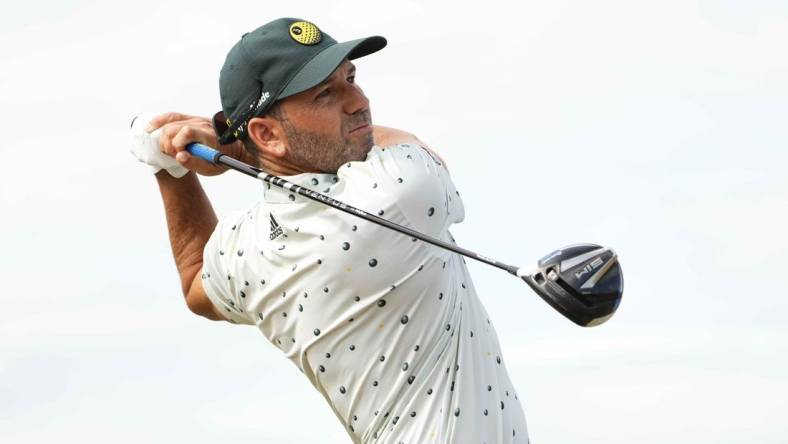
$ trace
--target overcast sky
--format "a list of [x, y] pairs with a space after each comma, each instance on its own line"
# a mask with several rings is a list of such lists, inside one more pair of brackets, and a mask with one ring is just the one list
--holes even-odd
[[[243, 33], [282, 15], [309, 19], [340, 41], [376, 34], [389, 38], [387, 49], [357, 62], [358, 80], [371, 100], [374, 122], [412, 131], [443, 155], [465, 202], [466, 220], [452, 230], [460, 245], [508, 263], [529, 265], [558, 246], [591, 241], [617, 249], [627, 285], [617, 316], [603, 326], [583, 330], [562, 318], [517, 280], [496, 269], [469, 262], [475, 285], [496, 327], [509, 371], [525, 407], [532, 443], [788, 443], [788, 143], [785, 120], [788, 115], [788, 3], [775, 0], [552, 1], [476, 2], [473, 9], [451, 1], [333, 2], [304, 0], [297, 2], [14, 2], [0, 17], [0, 123], [5, 136], [0, 151], [6, 166], [0, 176], [0, 280], [0, 442], [37, 443], [77, 439], [86, 443], [117, 442], [349, 443], [348, 438], [326, 403], [293, 366], [253, 328], [208, 322], [185, 309], [169, 247], [158, 189], [152, 175], [127, 152], [129, 119], [140, 111], [179, 111], [207, 116], [219, 109], [218, 74], [226, 53]], [[230, 172], [203, 182], [220, 216], [259, 199], [258, 183]]]

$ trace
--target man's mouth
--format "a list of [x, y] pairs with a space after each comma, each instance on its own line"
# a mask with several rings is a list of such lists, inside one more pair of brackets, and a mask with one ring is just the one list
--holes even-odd
[[349, 134], [351, 134], [359, 130], [361, 130], [369, 127], [369, 123], [365, 123], [349, 131]]

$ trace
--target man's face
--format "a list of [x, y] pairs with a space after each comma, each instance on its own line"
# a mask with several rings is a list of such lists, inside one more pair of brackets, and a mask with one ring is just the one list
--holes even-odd
[[322, 172], [336, 172], [341, 165], [348, 162], [365, 160], [373, 144], [371, 117], [368, 100], [361, 89], [355, 82], [355, 66], [346, 59], [326, 81], [306, 91], [284, 99], [281, 105], [282, 117], [281, 122], [287, 138], [286, 143], [290, 161], [306, 170], [314, 170]]

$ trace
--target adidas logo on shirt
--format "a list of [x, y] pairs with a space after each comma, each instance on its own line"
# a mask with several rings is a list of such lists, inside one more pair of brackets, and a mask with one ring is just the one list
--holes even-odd
[[280, 236], [283, 235], [283, 230], [274, 217], [273, 214], [269, 214], [270, 216], [270, 223], [271, 229], [270, 236], [270, 240], [274, 240]]

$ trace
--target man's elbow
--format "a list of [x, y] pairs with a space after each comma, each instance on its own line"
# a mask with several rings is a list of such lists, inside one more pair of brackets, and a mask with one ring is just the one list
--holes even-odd
[[185, 302], [190, 311], [193, 313], [211, 320], [226, 320], [216, 308], [207, 295], [203, 284], [200, 271], [203, 265], [199, 264], [200, 266], [189, 270], [194, 277], [184, 282], [189, 282], [188, 288], [184, 287]]
[[206, 297], [192, 293], [189, 293], [185, 298], [187, 306], [192, 313], [214, 321], [224, 320], [224, 317], [220, 315], [211, 301]]

